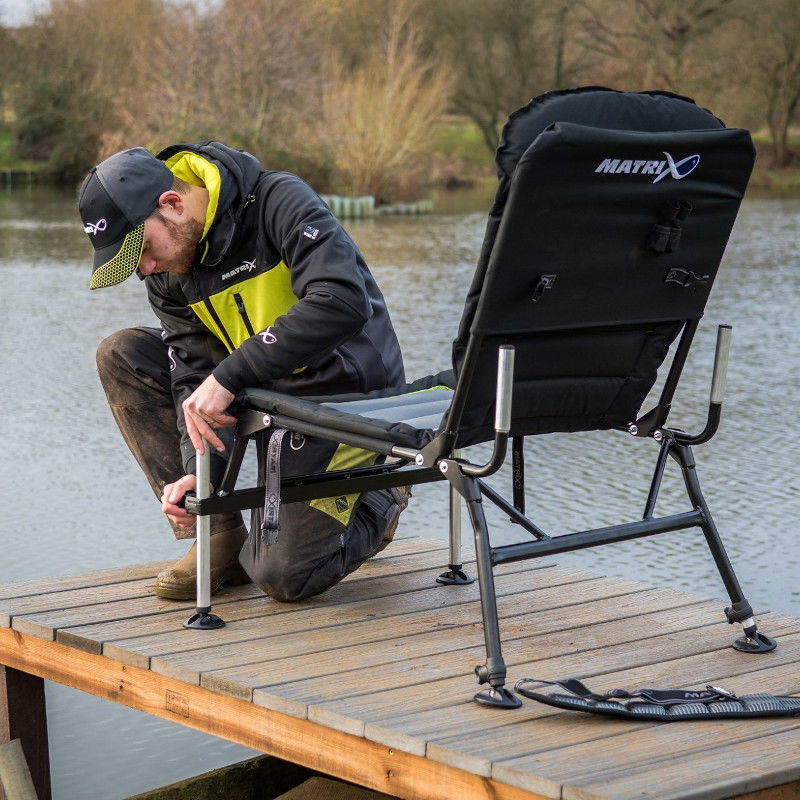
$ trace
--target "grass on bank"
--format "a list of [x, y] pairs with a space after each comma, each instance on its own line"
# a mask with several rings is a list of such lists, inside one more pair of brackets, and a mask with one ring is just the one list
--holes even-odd
[[13, 142], [13, 134], [11, 130], [6, 128], [0, 128], [0, 170], [23, 171], [36, 171], [42, 166], [35, 162], [22, 160], [12, 154], [11, 149]]

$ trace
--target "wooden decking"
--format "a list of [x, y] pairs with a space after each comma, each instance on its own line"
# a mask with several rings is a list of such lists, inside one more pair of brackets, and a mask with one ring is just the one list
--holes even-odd
[[[516, 711], [491, 710], [475, 705], [473, 667], [485, 659], [477, 586], [441, 587], [432, 582], [448, 559], [444, 543], [408, 538], [395, 541], [385, 552], [321, 597], [299, 604], [275, 604], [252, 586], [226, 590], [216, 597], [213, 610], [229, 624], [219, 631], [186, 631], [180, 626], [194, 604], [159, 601], [150, 590], [159, 564], [0, 586], [0, 664], [82, 690], [402, 798], [521, 800], [525, 798], [726, 798], [782, 786], [764, 796], [795, 797], [800, 785], [800, 718], [665, 724], [627, 722], [559, 711], [528, 700]], [[721, 685], [737, 692], [800, 693], [800, 620], [773, 613], [759, 614], [760, 628], [779, 639], [778, 650], [764, 655], [743, 655], [728, 646], [738, 632], [724, 621], [721, 601], [571, 569], [567, 557], [560, 564], [530, 562], [507, 565], [496, 570], [499, 610], [510, 685], [520, 677], [583, 677], [598, 691], [616, 687]]]

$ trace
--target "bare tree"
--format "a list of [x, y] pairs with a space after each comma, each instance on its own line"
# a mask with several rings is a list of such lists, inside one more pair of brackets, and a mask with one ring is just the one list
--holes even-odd
[[448, 59], [456, 80], [452, 110], [468, 117], [478, 126], [488, 150], [494, 153], [502, 126], [508, 114], [541, 92], [564, 87], [573, 81], [584, 67], [584, 49], [576, 46], [574, 41], [575, 21], [570, 3], [544, 0], [519, 0], [512, 4], [505, 0], [431, 0], [423, 13], [430, 46], [444, 53]]
[[576, 7], [582, 21], [583, 32], [579, 38], [585, 47], [601, 55], [605, 62], [605, 73], [632, 89], [658, 88], [686, 94], [701, 86], [707, 85], [709, 63], [705, 58], [704, 47], [708, 40], [714, 38], [722, 26], [730, 23], [744, 6], [743, 0], [579, 0]]
[[[749, 82], [763, 103], [763, 115], [769, 130], [773, 144], [775, 166], [785, 167], [791, 160], [788, 138], [789, 127], [796, 120], [800, 98], [800, 7], [795, 0], [763, 0], [757, 9], [753, 9], [751, 18], [743, 31], [743, 57], [748, 67]], [[747, 35], [757, 21], [759, 33], [757, 38]]]

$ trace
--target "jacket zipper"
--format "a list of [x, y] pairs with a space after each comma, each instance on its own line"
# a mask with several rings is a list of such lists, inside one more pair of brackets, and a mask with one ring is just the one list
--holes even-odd
[[252, 326], [243, 301], [242, 295], [236, 292], [233, 296], [237, 306], [238, 311], [243, 321], [247, 331], [250, 336], [254, 336], [255, 332]]
[[203, 302], [209, 314], [218, 327], [224, 338], [226, 343], [232, 353], [236, 349], [230, 336], [224, 326], [216, 311], [208, 298], [205, 298]]

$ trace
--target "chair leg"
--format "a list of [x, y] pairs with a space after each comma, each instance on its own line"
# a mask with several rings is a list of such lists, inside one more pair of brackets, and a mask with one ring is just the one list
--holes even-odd
[[[467, 585], [473, 583], [475, 579], [463, 570], [461, 551], [461, 500], [460, 495], [455, 487], [450, 485], [450, 494], [449, 519], [450, 526], [449, 547], [449, 559], [448, 570], [437, 577], [436, 582], [441, 585]], [[459, 453], [456, 451], [453, 456], [458, 457]]]
[[487, 659], [485, 664], [477, 666], [475, 671], [481, 684], [488, 683], [489, 687], [478, 692], [474, 698], [479, 704], [493, 707], [510, 708], [519, 708], [522, 702], [509, 690], [505, 688], [506, 666], [502, 657], [496, 599], [491, 560], [488, 526], [484, 515], [478, 480], [462, 476], [457, 489], [465, 498], [474, 533], [483, 625]]
[[701, 526], [720, 575], [732, 602], [732, 606], [724, 610], [729, 623], [741, 623], [745, 635], [732, 643], [735, 649], [749, 653], [762, 653], [774, 650], [777, 644], [774, 639], [758, 631], [751, 606], [745, 597], [701, 490], [693, 454], [689, 446], [674, 444], [670, 452], [680, 464], [687, 492], [694, 506], [703, 512], [705, 523]]

